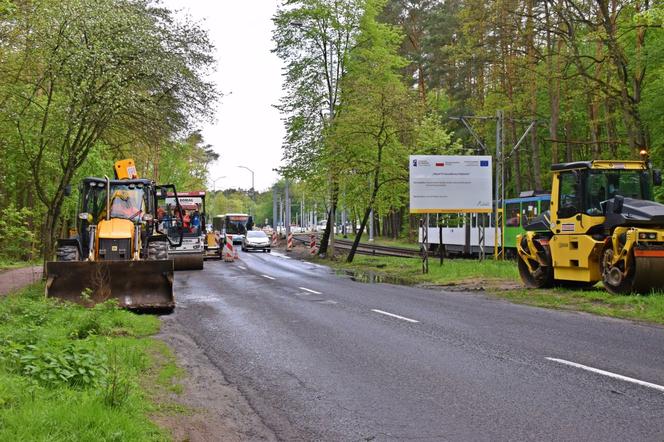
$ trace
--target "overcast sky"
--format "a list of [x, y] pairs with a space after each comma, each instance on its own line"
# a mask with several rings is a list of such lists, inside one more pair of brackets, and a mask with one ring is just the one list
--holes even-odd
[[177, 11], [177, 15], [187, 14], [208, 30], [211, 39], [216, 48], [217, 71], [213, 78], [224, 96], [217, 105], [217, 123], [202, 126], [202, 133], [206, 143], [211, 144], [220, 156], [220, 160], [210, 168], [209, 188], [213, 188], [212, 180], [216, 179], [216, 190], [232, 187], [251, 188], [251, 172], [236, 166], [246, 166], [255, 171], [255, 190], [264, 191], [277, 180], [277, 175], [272, 169], [279, 167], [282, 152], [281, 145], [285, 131], [279, 113], [272, 105], [277, 104], [281, 93], [281, 61], [270, 51], [274, 46], [271, 40], [272, 26], [271, 18], [276, 11], [277, 0], [163, 0], [164, 6]]

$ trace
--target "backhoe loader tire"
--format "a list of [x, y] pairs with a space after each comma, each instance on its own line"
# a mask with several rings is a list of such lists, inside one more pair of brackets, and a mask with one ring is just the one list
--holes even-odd
[[147, 260], [168, 260], [168, 243], [165, 241], [154, 241], [149, 243], [148, 248], [148, 255]]
[[56, 255], [56, 261], [79, 261], [79, 256], [78, 247], [71, 245], [64, 245], [66, 246], [61, 246], [57, 248]]

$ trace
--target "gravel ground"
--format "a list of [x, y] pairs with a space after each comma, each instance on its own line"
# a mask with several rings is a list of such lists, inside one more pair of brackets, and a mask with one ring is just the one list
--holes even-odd
[[0, 273], [0, 295], [5, 295], [26, 285], [37, 282], [42, 279], [42, 266], [35, 266], [31, 267], [27, 267], [2, 271]]

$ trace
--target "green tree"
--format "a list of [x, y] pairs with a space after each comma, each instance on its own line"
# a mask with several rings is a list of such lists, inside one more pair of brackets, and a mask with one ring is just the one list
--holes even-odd
[[341, 80], [345, 73], [348, 56], [354, 46], [359, 22], [363, 9], [364, 0], [287, 0], [274, 17], [275, 29], [273, 39], [276, 44], [275, 53], [287, 64], [284, 85], [285, 95], [278, 107], [285, 117], [287, 135], [284, 141], [284, 159], [286, 163], [282, 173], [288, 178], [311, 178], [318, 174], [318, 181], [325, 184], [329, 191], [329, 202], [328, 225], [322, 238], [320, 250], [322, 255], [326, 253], [332, 230], [338, 198], [339, 175], [335, 164], [330, 164], [325, 141], [325, 133], [333, 124], [338, 115]]
[[13, 36], [11, 43], [2, 45], [0, 51], [3, 78], [0, 82], [0, 99], [6, 110], [0, 117], [8, 149], [21, 155], [17, 165], [30, 171], [35, 194], [46, 210], [43, 232], [45, 260], [52, 256], [66, 189], [94, 149], [110, 145], [125, 128], [165, 128], [174, 133], [187, 127], [194, 115], [205, 115], [216, 94], [212, 85], [202, 79], [211, 64], [210, 47], [206, 34], [194, 25], [175, 21], [168, 10], [156, 7], [144, 0], [38, 0], [18, 6], [15, 19], [4, 20], [1, 28]]
[[417, 100], [401, 81], [400, 72], [407, 62], [397, 54], [403, 36], [392, 26], [379, 23], [376, 18], [384, 5], [384, 1], [368, 0], [360, 26], [359, 42], [349, 59], [348, 72], [342, 83], [342, 94], [341, 111], [336, 119], [330, 140], [331, 149], [330, 156], [338, 155], [350, 167], [343, 169], [344, 190], [347, 195], [355, 194], [363, 203], [363, 217], [352, 248], [347, 261], [352, 262], [357, 247], [379, 193], [388, 184], [406, 181], [405, 167], [414, 132], [418, 109]]

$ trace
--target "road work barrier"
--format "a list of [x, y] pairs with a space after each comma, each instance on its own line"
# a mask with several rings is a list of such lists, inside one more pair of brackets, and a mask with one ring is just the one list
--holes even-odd
[[310, 237], [310, 253], [312, 256], [316, 255], [317, 251], [317, 239], [316, 234], [311, 234]]
[[293, 246], [293, 234], [291, 231], [288, 235], [287, 242], [287, 251], [288, 251], [292, 250]]
[[272, 234], [272, 247], [277, 247], [278, 241], [278, 234], [275, 229]]
[[223, 258], [224, 262], [233, 262], [235, 258], [235, 253], [233, 245], [232, 235], [226, 235], [226, 241], [224, 247], [224, 253]]

